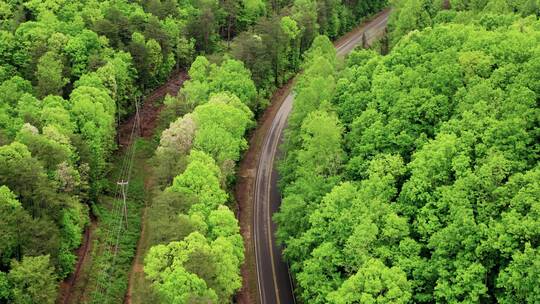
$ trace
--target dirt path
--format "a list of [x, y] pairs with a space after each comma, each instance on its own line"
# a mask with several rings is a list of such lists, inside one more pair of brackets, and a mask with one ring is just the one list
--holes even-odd
[[144, 258], [142, 255], [142, 247], [144, 243], [143, 241], [146, 236], [146, 225], [145, 225], [147, 214], [148, 206], [145, 206], [142, 213], [141, 222], [141, 231], [137, 245], [136, 254], [133, 260], [132, 267], [131, 271], [129, 276], [128, 287], [124, 300], [124, 304], [131, 304], [132, 293], [133, 291], [132, 289], [134, 284], [135, 276], [140, 275], [144, 272], [144, 266], [143, 268]]
[[75, 285], [87, 256], [91, 250], [92, 246], [91, 238], [97, 226], [97, 219], [91, 215], [90, 220], [90, 225], [86, 227], [82, 243], [80, 247], [76, 250], [77, 262], [75, 267], [75, 271], [67, 278], [60, 284], [58, 303], [66, 304], [71, 302], [70, 301], [73, 293], [72, 289]]
[[124, 300], [124, 304], [132, 304], [132, 299], [133, 287], [136, 277], [143, 275], [144, 269], [144, 258], [143, 254], [144, 246], [147, 234], [146, 233], [146, 224], [148, 209], [148, 201], [154, 186], [154, 181], [152, 171], [152, 169], [147, 161], [144, 165], [144, 170], [149, 174], [146, 174], [144, 182], [144, 186], [145, 190], [148, 194], [145, 200], [145, 206], [143, 209], [141, 219], [141, 230], [139, 238], [137, 243], [136, 254], [133, 259], [131, 272], [129, 273], [128, 288]]

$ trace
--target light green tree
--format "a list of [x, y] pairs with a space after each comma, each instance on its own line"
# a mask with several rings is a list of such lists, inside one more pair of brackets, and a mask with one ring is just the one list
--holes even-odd
[[11, 290], [13, 303], [19, 304], [36, 303], [43, 303], [50, 304], [55, 303], [57, 294], [57, 285], [56, 278], [54, 274], [54, 269], [50, 264], [48, 255], [43, 256], [25, 257], [20, 262], [15, 260], [12, 263], [10, 272], [8, 274], [8, 279], [12, 288]]
[[358, 272], [345, 281], [338, 290], [329, 294], [328, 299], [330, 303], [349, 304], [358, 303], [409, 303], [411, 296], [411, 287], [404, 272], [397, 267], [387, 267], [379, 260], [374, 259], [366, 262], [365, 266], [359, 269]]
[[40, 97], [42, 98], [48, 95], [61, 95], [62, 89], [69, 81], [67, 78], [63, 77], [63, 64], [58, 55], [53, 52], [49, 51], [42, 56], [39, 60], [36, 73], [36, 77], [38, 81], [37, 91]]
[[189, 162], [185, 171], [174, 179], [173, 183], [167, 190], [181, 193], [192, 196], [197, 199], [197, 204], [192, 206], [191, 211], [202, 211], [206, 214], [227, 200], [228, 195], [222, 190], [220, 185], [221, 173], [219, 167], [217, 167], [214, 160], [208, 155], [200, 151], [192, 150], [189, 157]]

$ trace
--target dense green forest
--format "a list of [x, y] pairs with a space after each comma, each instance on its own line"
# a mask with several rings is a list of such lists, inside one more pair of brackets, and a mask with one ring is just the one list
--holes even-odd
[[[540, 299], [540, 166], [540, 109], [540, 7], [538, 1], [428, 1], [404, 0], [395, 3], [389, 26], [391, 51], [385, 57], [372, 50], [355, 50], [343, 63], [338, 59], [328, 39], [319, 36], [306, 56], [305, 71], [296, 87], [296, 97], [283, 148], [286, 156], [280, 165], [281, 186], [284, 197], [280, 211], [274, 218], [279, 228], [278, 237], [285, 246], [285, 255], [295, 279], [296, 294], [303, 303], [537, 303]], [[448, 3], [452, 9], [442, 10]]]
[[[228, 191], [234, 182], [235, 165], [246, 146], [245, 131], [254, 126], [254, 119], [266, 106], [268, 97], [300, 69], [304, 52], [319, 33], [335, 38], [348, 31], [364, 17], [381, 9], [386, 1], [297, 0], [293, 1], [232, 0], [143, 0], [139, 1], [51, 0], [42, 1], [2, 0], [0, 4], [0, 217], [0, 303], [52, 303], [56, 300], [57, 283], [73, 272], [76, 261], [74, 251], [80, 244], [92, 211], [105, 228], [115, 223], [107, 207], [116, 185], [112, 181], [120, 166], [121, 157], [117, 157], [116, 127], [134, 112], [136, 102], [164, 82], [175, 69], [189, 69], [190, 79], [178, 98], [165, 98], [165, 119], [173, 123], [164, 131], [153, 160], [160, 187], [150, 214], [166, 214], [168, 221], [156, 217], [156, 229], [147, 263], [147, 273], [162, 301], [190, 302], [195, 297], [225, 303], [240, 286], [239, 267], [243, 260], [243, 246], [234, 214], [234, 204]], [[137, 241], [137, 212], [130, 221], [129, 247]], [[125, 291], [125, 281], [111, 292], [112, 299], [96, 299], [101, 303], [120, 299]], [[143, 199], [141, 181], [137, 181], [134, 210], [140, 210]], [[128, 268], [132, 255], [128, 252], [121, 260]], [[108, 265], [106, 261], [96, 257], [96, 264]], [[93, 277], [104, 285], [113, 285], [103, 279]], [[206, 54], [209, 58], [199, 57], [195, 60], [197, 54]]]

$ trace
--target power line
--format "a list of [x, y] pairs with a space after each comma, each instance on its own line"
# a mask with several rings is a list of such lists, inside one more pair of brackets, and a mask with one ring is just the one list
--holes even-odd
[[[107, 229], [106, 236], [104, 240], [105, 251], [112, 251], [111, 263], [108, 267], [104, 267], [96, 279], [96, 292], [100, 295], [100, 299], [107, 298], [109, 293], [109, 288], [104, 285], [110, 281], [120, 247], [120, 240], [123, 231], [127, 231], [128, 227], [128, 212], [127, 199], [129, 183], [134, 162], [136, 149], [135, 140], [140, 134], [140, 122], [139, 99], [135, 100], [135, 118], [131, 130], [128, 144], [129, 146], [122, 160], [122, 165], [119, 177], [116, 186], [114, 198], [113, 202], [112, 217], [117, 225], [110, 225], [109, 229]], [[116, 226], [116, 234], [113, 243], [113, 237], [112, 232], [114, 226]]]

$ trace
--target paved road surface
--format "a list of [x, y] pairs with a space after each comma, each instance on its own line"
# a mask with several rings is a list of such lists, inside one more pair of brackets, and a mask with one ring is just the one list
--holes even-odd
[[[257, 169], [255, 185], [254, 206], [254, 238], [259, 297], [259, 303], [264, 304], [288, 304], [295, 303], [292, 284], [287, 265], [281, 258], [281, 247], [276, 243], [274, 238], [276, 227], [271, 218], [272, 214], [278, 210], [281, 200], [277, 185], [278, 176], [274, 168], [274, 163], [283, 131], [286, 124], [288, 116], [291, 111], [294, 97], [290, 91], [273, 120], [270, 128], [265, 136]], [[374, 18], [336, 47], [338, 55], [346, 55], [365, 40], [368, 44], [376, 37], [383, 34], [390, 10], [385, 10]]]

